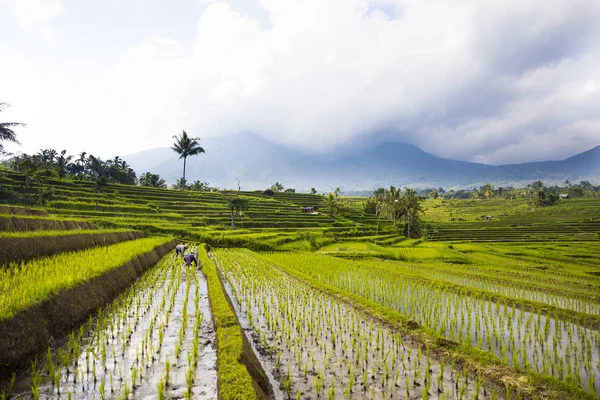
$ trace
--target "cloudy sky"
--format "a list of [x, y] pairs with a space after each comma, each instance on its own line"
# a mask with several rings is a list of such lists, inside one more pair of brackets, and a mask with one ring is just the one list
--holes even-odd
[[18, 131], [22, 147], [7, 145], [7, 150], [31, 152], [50, 147], [75, 153], [84, 150], [106, 158], [171, 144], [171, 136], [185, 129], [190, 135], [204, 137], [251, 131], [277, 142], [315, 152], [352, 151], [390, 140], [412, 143], [433, 154], [444, 157], [495, 164], [564, 158], [600, 144], [600, 0], [243, 0], [216, 1], [204, 0], [0, 0], [0, 101], [13, 105], [0, 115], [1, 120], [27, 122], [27, 127]]

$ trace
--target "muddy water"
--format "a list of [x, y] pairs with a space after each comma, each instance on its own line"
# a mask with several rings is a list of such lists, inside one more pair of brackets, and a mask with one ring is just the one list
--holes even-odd
[[[482, 314], [476, 310], [456, 312], [451, 306], [451, 314], [461, 322], [459, 331], [454, 330], [448, 321], [439, 331], [449, 337], [460, 338], [468, 338], [473, 346], [492, 352], [509, 365], [526, 366], [537, 372], [556, 376], [564, 380], [569, 380], [591, 392], [600, 390], [600, 332], [542, 315], [483, 300], [477, 300], [483, 310]], [[491, 315], [502, 315], [494, 320], [485, 317]], [[577, 353], [586, 355], [580, 358]]]
[[568, 296], [537, 288], [532, 289], [516, 286], [510, 282], [503, 284], [491, 281], [485, 277], [479, 276], [470, 276], [458, 275], [453, 271], [447, 271], [433, 267], [429, 268], [426, 266], [406, 266], [410, 272], [417, 272], [421, 275], [428, 278], [460, 285], [506, 296], [513, 298], [539, 302], [562, 308], [589, 314], [594, 315], [600, 315], [600, 300], [593, 296], [575, 295], [575, 294]]
[[274, 365], [271, 358], [265, 353], [264, 349], [257, 345], [258, 341], [258, 336], [256, 331], [252, 327], [251, 322], [248, 318], [248, 314], [243, 310], [240, 304], [236, 299], [229, 282], [225, 279], [220, 271], [218, 271], [223, 283], [227, 295], [231, 300], [242, 329], [248, 340], [268, 379], [272, 389], [274, 399], [279, 400], [284, 399], [284, 394], [279, 386], [279, 382], [273, 375]]
[[[217, 376], [215, 340], [209, 303], [206, 280], [199, 269], [182, 267], [182, 259], [168, 256], [136, 282], [133, 287], [82, 329], [80, 337], [76, 334], [67, 345], [54, 350], [52, 360], [55, 367], [48, 368], [48, 360], [41, 360], [37, 365], [43, 380], [39, 386], [40, 398], [89, 399], [157, 399], [160, 391], [167, 398], [217, 399]], [[13, 398], [32, 399], [31, 374], [19, 378]], [[168, 380], [163, 389], [159, 383], [165, 382], [167, 362], [170, 366]], [[67, 363], [56, 354], [72, 354]], [[73, 342], [78, 342], [79, 352], [75, 351]], [[198, 338], [194, 351], [194, 337]], [[53, 368], [57, 373], [49, 373]]]
[[298, 398], [305, 399], [322, 398], [377, 399], [400, 398], [416, 399], [503, 398], [502, 392], [481, 381], [479, 389], [475, 378], [467, 372], [424, 352], [417, 343], [410, 343], [398, 335], [360, 314], [354, 309], [328, 296], [323, 295], [254, 259], [244, 258], [244, 254], [218, 252], [218, 265], [230, 284], [228, 290], [237, 306], [237, 312], [246, 326], [247, 333], [260, 353], [263, 364], [276, 381], [280, 391], [279, 398]]
[[450, 339], [470, 344], [475, 347], [492, 352], [510, 366], [516, 366], [569, 381], [592, 393], [600, 391], [600, 332], [538, 313], [524, 311], [511, 307], [458, 293], [441, 288], [375, 274], [368, 275], [360, 271], [350, 271], [328, 278], [312, 275], [324, 282], [367, 298], [398, 311], [413, 320], [436, 331]]

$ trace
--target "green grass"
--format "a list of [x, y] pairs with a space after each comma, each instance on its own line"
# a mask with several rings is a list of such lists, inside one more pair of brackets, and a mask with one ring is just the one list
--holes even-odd
[[132, 231], [129, 229], [96, 229], [92, 230], [49, 230], [27, 231], [16, 232], [4, 231], [0, 231], [0, 238], [26, 238], [41, 237], [62, 236], [88, 234], [117, 233], [115, 232], [127, 232]]
[[136, 256], [149, 252], [154, 248], [171, 240], [170, 238], [156, 237], [120, 243], [105, 247], [100, 247], [77, 252], [62, 253], [54, 256], [42, 258], [22, 264], [18, 263], [10, 263], [7, 269], [0, 270], [0, 321], [7, 319], [16, 313], [46, 299], [53, 294], [91, 279], [123, 265]]
[[244, 347], [243, 340], [243, 334], [235, 313], [227, 299], [217, 273], [216, 267], [206, 253], [205, 246], [201, 245], [198, 252], [199, 259], [203, 271], [207, 278], [209, 297], [217, 338], [217, 353], [219, 388], [219, 398], [224, 400], [243, 399], [260, 399], [264, 397], [253, 380], [246, 365], [241, 362], [246, 351], [252, 351]]

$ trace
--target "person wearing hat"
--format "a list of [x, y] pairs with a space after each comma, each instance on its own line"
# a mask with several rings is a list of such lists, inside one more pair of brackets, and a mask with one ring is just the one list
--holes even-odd
[[188, 245], [180, 244], [175, 247], [176, 256], [180, 254], [183, 256], [184, 255], [184, 251], [189, 247]]
[[198, 265], [198, 263], [196, 255], [194, 252], [192, 252], [185, 255], [184, 256], [185, 266], [191, 266], [191, 263], [194, 262], [196, 268]]

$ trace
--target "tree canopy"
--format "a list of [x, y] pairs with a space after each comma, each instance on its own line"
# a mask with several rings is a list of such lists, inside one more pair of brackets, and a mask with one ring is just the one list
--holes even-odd
[[186, 163], [187, 157], [197, 155], [205, 152], [204, 148], [201, 147], [199, 143], [200, 138], [195, 138], [189, 137], [185, 129], [179, 137], [175, 135], [172, 137], [175, 141], [171, 149], [179, 155], [179, 159], [184, 159], [183, 169], [183, 173], [181, 181], [181, 188], [184, 189], [186, 182]]
[[231, 228], [235, 230], [235, 216], [245, 210], [249, 209], [249, 199], [245, 197], [238, 196], [231, 199], [228, 205], [231, 211], [231, 217], [232, 219]]
[[[19, 143], [17, 139], [16, 132], [15, 134], [14, 128], [19, 126], [23, 127], [26, 124], [15, 122], [0, 122], [0, 154], [4, 153], [3, 141], [6, 141], [15, 143]], [[9, 107], [9, 104], [0, 102], [0, 112], [4, 110], [5, 108]]]
[[6, 161], [7, 167], [15, 171], [30, 174], [36, 173], [40, 175], [49, 177], [68, 178], [83, 180], [96, 180], [103, 178], [110, 182], [125, 184], [136, 184], [137, 181], [135, 171], [131, 168], [127, 162], [119, 157], [104, 161], [99, 157], [83, 152], [76, 158], [72, 155], [68, 155], [67, 150], [63, 150], [59, 152], [54, 149], [42, 149], [37, 153], [31, 155], [23, 153], [12, 157]]
[[279, 182], [276, 182], [276, 183], [272, 185], [270, 189], [274, 192], [276, 193], [278, 192], [282, 192], [284, 189], [284, 185]]

